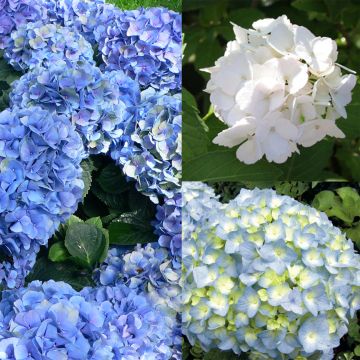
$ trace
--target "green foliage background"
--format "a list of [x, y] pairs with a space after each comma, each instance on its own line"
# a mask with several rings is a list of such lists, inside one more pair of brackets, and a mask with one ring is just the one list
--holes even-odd
[[108, 3], [111, 3], [115, 5], [121, 9], [135, 9], [139, 7], [157, 7], [159, 6], [166, 7], [172, 10], [176, 11], [181, 12], [182, 8], [182, 0], [109, 0]]
[[223, 55], [226, 42], [234, 39], [230, 20], [248, 29], [255, 20], [267, 17], [276, 17], [286, 14], [293, 23], [305, 26], [318, 36], [327, 36], [337, 40], [339, 54], [338, 62], [360, 73], [360, 0], [354, 0], [184, 0], [183, 5], [183, 20], [186, 46], [184, 56], [183, 83], [185, 88], [184, 93], [183, 117], [184, 159], [184, 180], [225, 181], [236, 180], [281, 181], [299, 180], [303, 181], [324, 180], [360, 180], [360, 86], [357, 85], [353, 94], [353, 101], [348, 107], [348, 119], [338, 119], [338, 125], [346, 133], [346, 138], [336, 140], [332, 138], [326, 139], [310, 148], [300, 148], [301, 154], [292, 156], [286, 163], [279, 165], [262, 160], [253, 165], [246, 165], [238, 161], [235, 156], [236, 148], [230, 149], [212, 144], [212, 140], [218, 132], [227, 127], [212, 114], [208, 94], [202, 92], [210, 75], [199, 70], [213, 65], [216, 59]]
[[[220, 201], [225, 203], [236, 197], [242, 188], [273, 188], [278, 194], [290, 196], [301, 202], [308, 204], [327, 214], [332, 221], [334, 225], [339, 227], [354, 241], [356, 249], [360, 251], [360, 186], [358, 183], [322, 182], [278, 182], [274, 184], [267, 183], [251, 182], [210, 182], [208, 183], [220, 197]], [[183, 360], [237, 360], [241, 359], [260, 360], [268, 360], [268, 358], [257, 354], [246, 353], [238, 356], [231, 352], [223, 352], [216, 349], [206, 353], [196, 344], [193, 348], [184, 338], [183, 353]], [[335, 351], [335, 360], [353, 360], [360, 359], [360, 312], [358, 312], [358, 317], [350, 321], [348, 334], [344, 336], [339, 347]], [[311, 359], [316, 360], [316, 357]]]

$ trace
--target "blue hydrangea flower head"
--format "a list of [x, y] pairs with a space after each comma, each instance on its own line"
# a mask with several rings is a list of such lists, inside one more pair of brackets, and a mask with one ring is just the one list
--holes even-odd
[[105, 0], [42, 0], [42, 4], [46, 18], [47, 23], [56, 23], [73, 30], [86, 38], [91, 44], [95, 44], [94, 31], [99, 20], [99, 11], [104, 7], [113, 7], [109, 4], [105, 4]]
[[82, 172], [80, 164], [85, 155], [81, 139], [74, 127], [65, 116], [56, 115], [37, 107], [30, 107], [25, 109], [14, 108], [0, 113], [0, 209], [1, 213], [0, 226], [1, 239], [0, 244], [1, 251], [9, 261], [8, 265], [3, 262], [0, 281], [8, 281], [7, 286], [13, 287], [23, 280], [23, 276], [30, 270], [28, 266], [34, 262], [34, 257], [31, 252], [37, 253], [40, 245], [47, 244], [48, 239], [55, 231], [61, 222], [65, 222], [75, 211], [82, 196], [83, 189]]
[[92, 47], [80, 34], [69, 29], [56, 24], [44, 24], [40, 21], [38, 22], [32, 22], [18, 26], [17, 30], [11, 33], [11, 39], [4, 53], [4, 58], [16, 69], [22, 71], [26, 71], [33, 68], [38, 65], [46, 67], [50, 64], [59, 60], [64, 60], [69, 63], [76, 62], [80, 60], [94, 62], [93, 57], [94, 56]]
[[287, 196], [279, 196], [272, 190], [242, 190], [238, 196], [227, 204], [220, 204], [209, 187], [198, 183], [185, 183], [183, 191], [184, 204], [183, 209], [183, 330], [191, 343], [197, 342], [206, 350], [213, 348], [232, 350], [238, 354], [249, 351], [275, 359], [311, 358], [332, 359], [333, 348], [338, 346], [341, 338], [347, 331], [349, 320], [360, 308], [359, 295], [360, 255], [355, 252], [353, 242], [340, 232], [324, 214]]
[[30, 0], [0, 0], [0, 49], [4, 49], [8, 46], [11, 39], [11, 34], [17, 27], [27, 23], [40, 20], [45, 17], [41, 2]]
[[93, 63], [85, 61], [79, 61], [70, 65], [62, 60], [49, 64], [49, 68], [37, 67], [25, 74], [18, 80], [14, 84], [10, 99], [13, 106], [26, 107], [36, 105], [56, 114], [68, 116], [75, 125], [78, 132], [82, 135], [86, 150], [90, 153], [106, 153], [112, 143], [124, 133], [124, 124], [132, 120], [136, 113], [136, 106], [140, 98], [138, 85], [121, 72], [111, 72], [104, 75]]
[[137, 181], [137, 189], [151, 198], [154, 202], [158, 203], [158, 196], [162, 195], [172, 198], [180, 185], [181, 171], [181, 95], [168, 95], [167, 93], [150, 91], [142, 91], [142, 102], [138, 108], [137, 121], [130, 122], [126, 127], [123, 136], [114, 145], [111, 149], [111, 157], [122, 166], [125, 175]]
[[179, 284], [180, 276], [180, 269], [174, 269], [168, 252], [165, 248], [161, 248], [155, 244], [149, 244], [143, 247], [139, 245], [132, 251], [125, 251], [120, 248], [113, 247], [109, 250], [107, 258], [98, 270], [95, 271], [94, 280], [98, 286], [111, 287], [125, 285], [137, 293], [147, 295], [156, 308], [166, 315], [167, 326], [171, 329], [171, 335], [173, 350], [173, 355], [176, 360], [181, 352], [182, 337], [180, 316], [181, 304], [180, 298], [181, 288]]
[[141, 8], [137, 10], [125, 11], [106, 8], [99, 17], [99, 21], [94, 33], [99, 46], [106, 69], [113, 70], [122, 70], [131, 77], [137, 80], [144, 89], [150, 86], [156, 89], [177, 90], [181, 89], [181, 71], [182, 49], [181, 15], [165, 8]]

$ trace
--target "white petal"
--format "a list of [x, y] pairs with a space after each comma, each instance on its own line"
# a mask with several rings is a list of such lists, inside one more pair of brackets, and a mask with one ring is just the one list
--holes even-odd
[[236, 37], [236, 41], [240, 44], [247, 44], [248, 42], [248, 34], [247, 30], [233, 23], [232, 22], [233, 28], [233, 30]]
[[283, 118], [279, 118], [276, 123], [275, 126], [276, 132], [280, 135], [285, 139], [292, 140], [294, 140], [298, 138], [299, 132], [298, 127], [293, 124], [287, 119]]
[[303, 88], [304, 88], [308, 81], [308, 70], [307, 66], [299, 61], [292, 57], [285, 57], [281, 59], [280, 58], [279, 63], [280, 69], [283, 75], [285, 80], [287, 80], [288, 84], [288, 90], [290, 94], [294, 94]]
[[313, 89], [313, 99], [315, 104], [326, 106], [329, 106], [330, 104], [331, 99], [328, 86], [326, 84], [323, 79], [320, 79], [315, 82]]
[[312, 41], [315, 37], [310, 30], [302, 26], [294, 26], [295, 30], [294, 32], [295, 34], [295, 52], [299, 57], [307, 62], [311, 62], [312, 58], [311, 53], [312, 55], [312, 50], [311, 43]]
[[235, 105], [229, 112], [227, 116], [224, 120], [225, 122], [228, 126], [232, 126], [241, 119], [245, 117], [246, 116], [245, 112], [244, 112], [240, 109], [239, 105], [235, 104]]
[[229, 96], [219, 89], [217, 89], [211, 93], [210, 98], [211, 103], [217, 106], [223, 110], [228, 110], [233, 107], [235, 103], [233, 97]]
[[292, 30], [288, 28], [289, 27], [284, 24], [279, 23], [272, 30], [267, 40], [269, 45], [279, 53], [284, 55], [290, 53], [294, 50], [294, 34]]
[[333, 104], [336, 110], [342, 117], [347, 118], [347, 114], [345, 108], [351, 101], [352, 96], [351, 92], [356, 84], [356, 76], [352, 74], [342, 76], [340, 84], [336, 89], [330, 90], [330, 94], [333, 102]]
[[292, 152], [292, 147], [289, 141], [285, 139], [275, 132], [270, 132], [267, 138], [262, 144], [262, 148], [268, 161], [270, 162], [283, 163], [291, 156]]
[[236, 155], [238, 159], [246, 164], [253, 164], [262, 158], [263, 154], [264, 154], [256, 140], [253, 137], [245, 142], [240, 146], [236, 152]]
[[243, 118], [233, 126], [230, 128], [226, 129], [221, 132], [213, 139], [213, 143], [219, 145], [228, 147], [232, 147], [241, 144], [248, 136], [253, 134], [256, 125], [253, 118]]

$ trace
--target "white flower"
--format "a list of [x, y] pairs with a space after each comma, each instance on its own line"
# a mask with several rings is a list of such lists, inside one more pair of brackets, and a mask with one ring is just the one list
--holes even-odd
[[239, 160], [247, 164], [254, 163], [265, 156], [267, 160], [279, 163], [285, 162], [297, 148], [297, 144], [310, 147], [327, 136], [345, 137], [334, 121], [340, 117], [347, 118], [345, 107], [351, 102], [351, 92], [356, 84], [356, 77], [352, 74], [342, 75], [340, 67], [336, 64], [337, 54], [336, 44], [331, 38], [317, 37], [304, 27], [291, 24], [285, 15], [275, 19], [263, 19], [253, 23], [253, 29], [244, 29], [233, 23], [236, 40], [229, 42], [224, 56], [217, 60], [214, 67], [205, 70], [211, 74], [206, 90], [210, 96], [216, 115], [230, 128], [223, 131], [213, 140], [216, 144], [229, 147], [239, 146], [236, 155]]

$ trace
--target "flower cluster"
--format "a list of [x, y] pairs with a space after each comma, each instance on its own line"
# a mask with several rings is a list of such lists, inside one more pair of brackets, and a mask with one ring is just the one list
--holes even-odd
[[155, 307], [167, 315], [166, 323], [172, 334], [170, 337], [173, 350], [173, 359], [181, 359], [181, 328], [179, 314], [181, 306], [180, 299], [181, 289], [179, 285], [179, 280], [180, 276], [177, 270], [173, 269], [167, 250], [156, 245], [149, 244], [144, 247], [138, 245], [133, 251], [125, 251], [120, 248], [113, 248], [109, 250], [107, 259], [103, 263], [100, 268], [95, 271], [95, 281], [98, 286], [111, 287], [115, 287], [124, 284], [137, 293], [146, 293]]
[[255, 163], [265, 155], [269, 162], [283, 163], [295, 152], [299, 152], [298, 145], [309, 147], [320, 141], [327, 135], [340, 138], [345, 136], [337, 126], [335, 120], [347, 115], [345, 108], [351, 101], [351, 92], [356, 83], [356, 78], [353, 74], [342, 75], [340, 67], [337, 63], [337, 45], [331, 38], [317, 37], [304, 27], [291, 24], [286, 15], [275, 19], [263, 19], [253, 23], [253, 29], [246, 30], [234, 24], [236, 40], [228, 43], [225, 55], [216, 61], [215, 66], [207, 70], [211, 75], [206, 91], [210, 93], [210, 99], [217, 115], [229, 128], [218, 134], [212, 142], [223, 146], [232, 147], [240, 145], [236, 154], [239, 160], [248, 164]]
[[136, 110], [136, 103], [140, 97], [138, 85], [121, 72], [110, 72], [104, 75], [92, 62], [80, 61], [68, 66], [64, 60], [57, 60], [46, 68], [38, 67], [27, 73], [14, 83], [10, 98], [13, 106], [25, 107], [36, 105], [60, 115], [66, 115], [75, 124], [78, 131], [83, 137], [86, 149], [91, 153], [107, 152], [111, 143], [122, 135], [123, 131], [121, 127], [123, 122], [133, 120]]
[[27, 109], [20, 109], [6, 110], [0, 113], [0, 210], [1, 214], [0, 227], [1, 239], [0, 248], [6, 257], [13, 257], [15, 261], [14, 265], [3, 264], [0, 279], [8, 278], [8, 286], [12, 287], [18, 284], [16, 278], [21, 277], [29, 270], [26, 264], [28, 258], [28, 264], [34, 263], [34, 257], [28, 254], [32, 251], [36, 253], [39, 249], [39, 245], [46, 244], [48, 239], [55, 231], [60, 223], [66, 221], [69, 216], [75, 212], [78, 202], [82, 196], [83, 185], [80, 163], [84, 155], [82, 140], [66, 117], [54, 115], [38, 107], [31, 107]]
[[0, 305], [0, 357], [8, 359], [42, 358], [57, 359], [90, 359], [94, 360], [113, 359], [119, 360], [125, 357], [129, 359], [153, 359], [166, 360], [171, 358], [171, 349], [169, 345], [171, 341], [170, 330], [167, 325], [166, 315], [154, 308], [146, 297], [138, 294], [124, 285], [115, 288], [107, 287], [100, 287], [96, 289], [86, 288], [79, 293], [65, 283], [50, 281], [43, 283], [35, 281], [23, 289], [4, 291]]
[[158, 197], [162, 195], [172, 198], [180, 185], [181, 167], [181, 95], [170, 95], [161, 92], [157, 93], [150, 89], [142, 92], [142, 101], [138, 109], [137, 119], [126, 126], [124, 134], [115, 145], [111, 148], [111, 157], [121, 165], [125, 174], [130, 178], [136, 179], [137, 183], [137, 189], [143, 193], [150, 196], [153, 201], [158, 203]]
[[74, 32], [80, 33], [84, 38], [92, 44], [95, 44], [95, 39], [94, 32], [99, 20], [98, 15], [102, 8], [113, 8], [113, 6], [109, 4], [105, 4], [105, 0], [41, 0], [47, 23], [57, 23], [63, 26], [74, 30]]
[[181, 15], [165, 8], [154, 8], [146, 9], [142, 8], [137, 10], [129, 11], [116, 10], [108, 12], [104, 11], [100, 16], [98, 25], [94, 32], [107, 69], [114, 70], [122, 70], [131, 77], [137, 80], [144, 89], [151, 86], [156, 89], [177, 90], [181, 89], [181, 56], [182, 50]]
[[169, 249], [172, 255], [180, 261], [181, 255], [181, 205], [182, 199], [181, 192], [177, 192], [173, 198], [165, 198], [163, 204], [157, 206], [156, 219], [153, 224], [155, 228], [155, 234], [159, 236], [159, 244], [163, 247]]
[[325, 214], [286, 196], [280, 196], [271, 190], [242, 190], [238, 196], [227, 204], [220, 204], [200, 214], [196, 221], [194, 217], [203, 206], [197, 199], [208, 198], [209, 193], [198, 196], [199, 188], [184, 193], [183, 296], [183, 329], [192, 343], [198, 341], [204, 349], [217, 347], [223, 350], [232, 349], [236, 354], [250, 350], [277, 359], [295, 358], [299, 355], [307, 359], [312, 355], [319, 355], [321, 359], [332, 359], [332, 349], [338, 346], [341, 338], [347, 331], [348, 320], [360, 307], [360, 256], [355, 252], [353, 242], [345, 237], [338, 228], [334, 227]]
[[31, 22], [18, 27], [17, 30], [11, 33], [11, 40], [4, 53], [4, 58], [17, 70], [25, 71], [39, 65], [46, 67], [58, 60], [64, 60], [71, 63], [81, 60], [92, 63], [94, 55], [91, 45], [79, 34], [67, 28], [54, 24], [44, 24], [40, 21], [33, 23]]
[[25, 24], [29, 22], [41, 20], [44, 16], [43, 9], [41, 3], [31, 0], [0, 0], [0, 49], [5, 49], [9, 44], [11, 37], [11, 32], [19, 26]]

